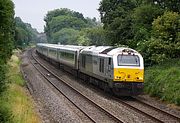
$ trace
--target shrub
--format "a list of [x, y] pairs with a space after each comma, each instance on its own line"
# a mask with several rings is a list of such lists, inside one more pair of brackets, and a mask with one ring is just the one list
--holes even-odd
[[176, 42], [180, 41], [179, 39], [180, 27], [180, 16], [179, 14], [175, 12], [170, 12], [168, 11], [166, 12], [161, 16], [154, 20], [152, 24], [153, 34], [156, 38], [173, 43], [178, 43]]
[[4, 92], [6, 88], [7, 84], [6, 83], [5, 77], [6, 71], [6, 66], [4, 64], [0, 64], [0, 94], [1, 96], [2, 92]]
[[171, 60], [163, 62], [159, 65], [158, 65], [151, 67], [147, 68], [147, 69], [145, 72], [145, 92], [151, 95], [152, 96], [156, 96], [160, 98], [162, 100], [169, 101], [167, 102], [178, 104], [176, 105], [180, 105], [180, 89], [179, 91], [180, 85], [180, 60], [178, 59], [174, 59], [172, 60]]
[[2, 101], [1, 102], [2, 98], [0, 98], [0, 123], [13, 123], [12, 118], [12, 116], [9, 105], [8, 105]]

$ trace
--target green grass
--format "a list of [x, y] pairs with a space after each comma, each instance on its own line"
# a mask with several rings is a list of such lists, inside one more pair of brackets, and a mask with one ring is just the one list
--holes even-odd
[[151, 67], [147, 68], [145, 71], [145, 89], [144, 89], [146, 93], [152, 95], [150, 96], [158, 97], [162, 100], [167, 102], [177, 104], [175, 105], [180, 105], [180, 59], [172, 59], [174, 60], [167, 61], [161, 64], [162, 65], [158, 65]]
[[40, 119], [34, 110], [33, 101], [29, 95], [28, 94], [25, 88], [24, 89], [25, 82], [20, 72], [20, 67], [19, 69], [20, 62], [17, 56], [15, 55], [14, 55], [10, 58], [12, 59], [8, 62], [9, 70], [8, 75], [7, 73], [8, 78], [7, 78], [10, 83], [7, 90], [3, 94], [0, 98], [0, 108], [3, 108], [0, 113], [1, 114], [3, 114], [2, 119], [0, 119], [0, 123], [2, 122], [3, 123], [5, 122], [10, 123], [39, 123], [40, 121]]

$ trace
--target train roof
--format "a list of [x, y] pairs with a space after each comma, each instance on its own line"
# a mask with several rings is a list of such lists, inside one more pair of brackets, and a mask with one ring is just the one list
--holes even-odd
[[82, 54], [97, 55], [97, 54], [100, 55], [113, 55], [118, 53], [129, 52], [136, 53], [138, 52], [130, 48], [123, 47], [119, 47], [105, 46], [99, 46], [95, 47], [97, 46], [91, 46], [93, 47], [88, 47], [83, 49], [81, 52]]
[[87, 47], [88, 46], [84, 46], [70, 45], [66, 45], [52, 44], [42, 43], [38, 43], [37, 46], [44, 47], [52, 48], [53, 49], [57, 49], [68, 50], [77, 51]]
[[138, 52], [130, 48], [125, 47], [121, 47], [105, 46], [84, 46], [70, 45], [66, 45], [52, 44], [38, 43], [37, 46], [47, 47], [50, 48], [63, 50], [76, 51], [80, 51], [80, 49], [82, 54], [97, 55], [109, 55], [111, 56], [115, 54], [120, 53], [126, 52], [129, 53], [129, 52], [133, 53], [137, 53]]

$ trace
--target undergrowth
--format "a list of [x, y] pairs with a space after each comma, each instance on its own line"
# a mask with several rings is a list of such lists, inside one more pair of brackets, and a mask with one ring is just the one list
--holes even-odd
[[32, 99], [28, 96], [27, 95], [26, 89], [24, 88], [25, 82], [20, 71], [20, 61], [16, 55], [13, 55], [8, 63], [8, 67], [7, 82], [8, 80], [10, 84], [9, 84], [7, 89], [0, 97], [0, 123], [39, 123], [40, 121], [39, 117], [38, 117], [33, 108], [33, 103]]
[[177, 105], [180, 105], [180, 59], [173, 59], [169, 61], [167, 61], [163, 63], [162, 64], [147, 68], [145, 71], [145, 89], [144, 89], [146, 93], [150, 94], [152, 96], [159, 97], [161, 100], [166, 101], [170, 103], [173, 103]]

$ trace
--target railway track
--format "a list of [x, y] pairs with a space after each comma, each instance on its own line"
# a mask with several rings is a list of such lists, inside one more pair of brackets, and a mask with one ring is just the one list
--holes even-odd
[[151, 109], [160, 113], [163, 114], [163, 115], [168, 117], [172, 119], [172, 121], [173, 119], [175, 123], [176, 121], [179, 122], [180, 122], [180, 117], [177, 116], [173, 114], [167, 112], [158, 108], [143, 101], [137, 98], [133, 97], [131, 98], [133, 99], [140, 104]]
[[33, 55], [33, 51], [31, 49], [30, 54], [31, 55], [29, 59], [31, 63], [48, 82], [60, 93], [68, 100], [78, 109], [87, 117], [88, 117], [91, 122], [99, 122], [98, 119], [98, 118], [92, 116], [90, 112], [89, 114], [89, 111], [83, 109], [77, 102], [72, 100], [65, 92], [58, 88], [60, 87], [56, 85], [54, 81], [62, 82], [63, 86], [67, 86], [65, 87], [70, 89], [69, 90], [73, 91], [74, 94], [75, 92], [77, 96], [78, 94], [78, 98], [83, 99], [92, 107], [94, 107], [95, 111], [100, 112], [103, 114], [104, 118], [109, 120], [110, 122], [114, 122], [123, 123], [123, 121], [116, 116], [115, 116], [110, 112], [105, 109], [97, 104], [92, 100], [90, 99], [85, 95], [79, 91], [75, 89], [75, 88], [68, 84], [61, 78], [51, 71], [45, 66], [40, 63]]
[[[170, 114], [169, 113], [164, 111], [152, 106], [145, 103], [139, 100], [138, 101], [135, 97], [133, 101], [128, 101], [123, 99], [115, 98], [113, 99], [115, 100], [121, 104], [122, 104], [137, 112], [138, 113], [139, 113], [155, 122], [162, 123], [180, 123], [180, 118], [174, 115]], [[147, 108], [144, 108], [145, 107]]]

